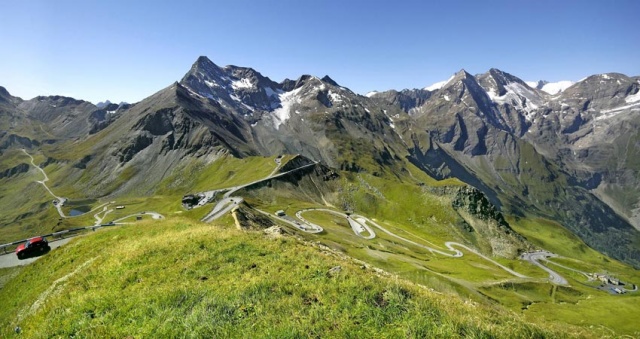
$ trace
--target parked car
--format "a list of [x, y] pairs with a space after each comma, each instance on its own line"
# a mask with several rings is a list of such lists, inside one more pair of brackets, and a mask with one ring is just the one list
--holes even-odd
[[21, 260], [35, 255], [47, 253], [51, 249], [45, 237], [36, 237], [29, 239], [26, 243], [18, 245], [15, 251], [17, 256]]

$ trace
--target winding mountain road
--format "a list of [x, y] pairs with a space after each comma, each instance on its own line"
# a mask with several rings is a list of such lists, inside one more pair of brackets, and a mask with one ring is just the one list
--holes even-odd
[[[546, 257], [544, 260], [547, 263], [549, 263], [560, 267], [583, 275], [587, 278], [590, 278], [589, 274], [586, 272], [574, 269], [547, 259]], [[556, 257], [558, 257], [557, 255]]]
[[[96, 220], [95, 226], [102, 224], [102, 222], [106, 217], [109, 213], [113, 212], [113, 209], [108, 209], [108, 207], [106, 206], [104, 206], [102, 211], [99, 212], [93, 215]], [[102, 216], [99, 215], [102, 213]]]
[[30, 159], [31, 164], [43, 174], [45, 180], [35, 181], [43, 185], [46, 190], [58, 201], [55, 206], [59, 214], [62, 218], [67, 218], [62, 210], [62, 206], [67, 199], [65, 198], [56, 196], [52, 191], [46, 184], [49, 179], [45, 171], [41, 168], [35, 164], [34, 159], [25, 149], [21, 149]]
[[[296, 216], [305, 226], [293, 218], [284, 218], [259, 210], [259, 212], [275, 218], [307, 233], [323, 233], [323, 228], [319, 225], [310, 222], [301, 215], [306, 212], [317, 211], [329, 213], [346, 218], [354, 233], [358, 236], [368, 240], [374, 239], [376, 235], [370, 224], [390, 236], [416, 246], [441, 255], [456, 258], [462, 257], [463, 253], [454, 247], [463, 248], [490, 262], [516, 277], [523, 278], [527, 277], [497, 262], [466, 245], [455, 242], [446, 242], [447, 252], [409, 240], [390, 231], [371, 220], [361, 215], [349, 215], [334, 210], [318, 208], [319, 209], [307, 209], [296, 212]], [[277, 157], [275, 169], [265, 178], [245, 184], [222, 189], [217, 191], [226, 191], [222, 198], [201, 221], [208, 222], [216, 220], [228, 213], [236, 206], [243, 202], [243, 197], [231, 197], [235, 192], [246, 187], [293, 173], [302, 169], [317, 165], [317, 161], [276, 175], [281, 166], [281, 159]], [[539, 262], [555, 255], [548, 252], [524, 253], [521, 258], [535, 265], [549, 273], [549, 282], [560, 285], [568, 285], [568, 281], [559, 274]], [[57, 200], [55, 207], [61, 217], [67, 218], [62, 209], [62, 205], [66, 202], [65, 198], [57, 196], [46, 184], [49, 179], [45, 171], [35, 164], [34, 158], [25, 150], [21, 150], [29, 157], [32, 165], [42, 173], [44, 179], [38, 182]], [[34, 258], [20, 261], [13, 255], [0, 256], [0, 268], [27, 264], [38, 259]], [[114, 209], [108, 209], [108, 202], [90, 210], [94, 211], [102, 207], [103, 209], [94, 215], [96, 222], [94, 226], [99, 226], [110, 212]], [[51, 242], [52, 249], [67, 243], [71, 238]], [[163, 218], [160, 214], [153, 212], [145, 212], [157, 219]], [[133, 214], [111, 222], [115, 223], [140, 214]]]
[[297, 171], [317, 165], [318, 161], [313, 163], [305, 165], [299, 167], [279, 174], [273, 175], [276, 170], [280, 168], [280, 164], [278, 162], [275, 170], [265, 178], [241, 185], [218, 190], [219, 191], [227, 191], [223, 196], [223, 197], [206, 216], [200, 220], [208, 223], [221, 217], [232, 209], [234, 205], [240, 204], [244, 199], [241, 197], [231, 197], [231, 195], [241, 189], [269, 180], [288, 175]]
[[[375, 238], [375, 232], [365, 223], [369, 222], [372, 223], [372, 221], [365, 217], [357, 215], [350, 216], [344, 213], [329, 209], [315, 208], [306, 209], [296, 212], [296, 217], [297, 217], [304, 222], [310, 224], [307, 220], [302, 217], [302, 213], [313, 211], [319, 211], [333, 214], [340, 217], [346, 218], [348, 222], [354, 233], [358, 236], [368, 240]], [[321, 226], [316, 225], [317, 228]], [[358, 220], [354, 220], [355, 217]]]
[[120, 222], [123, 220], [134, 217], [149, 215], [154, 219], [157, 220], [164, 219], [164, 216], [159, 213], [151, 211], [148, 211], [144, 212], [140, 212], [131, 214], [117, 219], [111, 222], [117, 225], [122, 225], [129, 224], [131, 223], [126, 223]]
[[[516, 272], [467, 246], [456, 242], [446, 242], [445, 245], [451, 253], [418, 243], [393, 233], [366, 217], [358, 215], [351, 215], [328, 209], [307, 209], [296, 212], [296, 217], [307, 226], [302, 225], [294, 219], [290, 220], [261, 211], [260, 212], [275, 218], [307, 233], [321, 233], [324, 229], [319, 225], [310, 222], [303, 217], [303, 213], [311, 211], [322, 211], [346, 218], [354, 233], [358, 236], [368, 240], [374, 239], [376, 235], [369, 223], [388, 235], [427, 250], [431, 252], [450, 257], [462, 257], [463, 253], [452, 246], [460, 247], [481, 257], [517, 277], [526, 278], [526, 276]], [[314, 162], [279, 174], [275, 174], [281, 167], [280, 159], [275, 159], [276, 167], [267, 177], [242, 185], [230, 187], [218, 191], [226, 191], [222, 198], [202, 220], [207, 223], [218, 219], [229, 212], [236, 206], [243, 202], [243, 197], [232, 197], [233, 194], [239, 190], [255, 184], [290, 174], [308, 167], [315, 166], [319, 162]], [[554, 255], [547, 252], [525, 253], [522, 258], [541, 268], [550, 274], [549, 279], [553, 284], [568, 285], [568, 281], [554, 271], [538, 262]], [[66, 218], [61, 207], [67, 199], [55, 195], [46, 184], [49, 179], [45, 171], [34, 163], [34, 158], [23, 148], [22, 150], [31, 160], [31, 164], [43, 173], [44, 180], [37, 182], [43, 185], [48, 192], [58, 201], [56, 208], [61, 217]], [[102, 211], [93, 215], [96, 220], [95, 226], [100, 225], [107, 215], [114, 210], [107, 208], [108, 202], [96, 208], [103, 207]], [[118, 218], [115, 222], [131, 217]], [[0, 260], [0, 267], [9, 267], [3, 265]], [[163, 217], [158, 214], [159, 218]]]
[[[395, 234], [366, 217], [354, 214], [350, 215], [333, 210], [320, 208], [312, 208], [298, 211], [294, 214], [298, 220], [287, 216], [279, 216], [260, 210], [259, 212], [290, 225], [299, 230], [309, 233], [323, 233], [323, 228], [319, 225], [310, 222], [302, 216], [303, 212], [320, 211], [346, 218], [354, 233], [358, 236], [368, 240], [374, 239], [376, 234], [369, 224], [390, 236], [434, 253], [449, 257], [458, 258], [463, 256], [462, 252], [455, 247], [462, 248], [488, 261], [517, 278], [530, 278], [517, 272], [484, 255], [478, 251], [463, 244], [455, 242], [447, 242], [443, 245], [449, 250], [445, 251], [418, 243]], [[243, 201], [243, 197], [231, 197], [234, 193], [243, 188], [268, 180], [287, 175], [310, 166], [315, 166], [318, 162], [301, 166], [283, 173], [275, 174], [282, 164], [276, 160], [276, 167], [267, 177], [246, 184], [218, 190], [226, 192], [223, 197], [201, 221], [210, 222], [220, 218]], [[521, 258], [528, 261], [549, 273], [549, 282], [560, 285], [568, 285], [568, 281], [554, 271], [538, 262], [554, 255], [548, 252], [524, 253]]]
[[242, 197], [225, 197], [217, 203], [209, 214], [201, 220], [205, 222], [210, 222], [220, 218], [221, 217], [232, 210], [237, 205], [244, 201]]
[[545, 260], [550, 257], [557, 257], [557, 255], [549, 252], [541, 251], [535, 252], [525, 253], [521, 255], [521, 259], [525, 260], [537, 266], [548, 273], [549, 273], [549, 281], [555, 284], [562, 285], [568, 285], [568, 281], [558, 273], [543, 265], [538, 261]]
[[[350, 215], [330, 209], [318, 208], [310, 208], [296, 212], [296, 217], [306, 223], [321, 228], [320, 226], [311, 223], [302, 217], [303, 212], [317, 211], [329, 213], [338, 216], [346, 218], [355, 234], [365, 239], [369, 240], [375, 238], [376, 234], [367, 224], [370, 224], [382, 231], [384, 233], [390, 236], [405, 242], [438, 254], [449, 257], [458, 258], [463, 256], [462, 252], [454, 247], [460, 247], [488, 261], [507, 272], [519, 278], [528, 278], [528, 277], [513, 270], [486, 256], [474, 249], [460, 243], [454, 242], [446, 242], [445, 245], [450, 252], [446, 252], [432, 247], [421, 244], [398, 235], [386, 229], [370, 219], [363, 216], [354, 214]], [[368, 233], [368, 235], [363, 235], [363, 233]], [[293, 225], [297, 228], [300, 227]]]
[[304, 232], [311, 233], [320, 233], [324, 231], [323, 228], [318, 225], [310, 223], [307, 221], [303, 220], [304, 224], [308, 225], [308, 227], [304, 225], [298, 221], [291, 217], [287, 216], [280, 216], [269, 213], [258, 209], [257, 211], [267, 216], [272, 217], [297, 229]]

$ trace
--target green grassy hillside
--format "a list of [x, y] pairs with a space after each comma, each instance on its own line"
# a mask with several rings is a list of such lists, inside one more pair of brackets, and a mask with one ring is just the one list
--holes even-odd
[[[184, 194], [234, 186], [260, 179], [270, 174], [276, 166], [275, 157], [252, 157], [240, 159], [225, 155], [210, 163], [204, 163], [200, 161], [184, 161], [184, 164], [168, 173], [151, 196], [134, 191], [123, 194], [113, 194], [114, 190], [127, 182], [131, 175], [141, 175], [123, 171], [114, 187], [102, 188], [104, 197], [88, 198], [95, 195], [96, 190], [87, 183], [97, 174], [90, 169], [79, 171], [72, 162], [46, 163], [46, 158], [57, 154], [49, 150], [39, 151], [27, 150], [33, 157], [36, 165], [44, 164], [43, 169], [49, 177], [47, 184], [56, 195], [69, 199], [62, 210], [68, 216], [72, 208], [86, 212], [107, 202], [116, 201], [118, 205], [124, 205], [131, 208], [121, 211], [113, 211], [105, 221], [113, 220], [137, 211], [152, 210], [159, 211], [165, 214], [182, 213], [198, 221], [205, 209], [192, 212], [184, 211], [181, 205], [181, 199]], [[5, 152], [0, 159], [0, 173], [21, 164], [28, 164], [28, 171], [0, 178], [0, 244], [39, 234], [44, 234], [80, 226], [87, 226], [95, 224], [94, 212], [70, 218], [61, 218], [52, 203], [53, 197], [38, 181], [43, 180], [43, 175], [31, 164], [28, 156], [19, 149], [12, 149]], [[283, 165], [293, 157], [285, 156], [282, 161]]]
[[[533, 248], [548, 250], [564, 257], [551, 260], [547, 265], [569, 280], [569, 287], [556, 287], [548, 282], [548, 273], [524, 260], [495, 257], [491, 259], [530, 278], [516, 278], [488, 260], [466, 250], [461, 258], [446, 257], [388, 235], [375, 228], [377, 238], [366, 241], [355, 235], [344, 219], [319, 211], [305, 213], [306, 219], [323, 227], [325, 231], [318, 235], [301, 235], [309, 240], [320, 242], [349, 256], [377, 266], [415, 283], [481, 303], [503, 306], [533, 322], [543, 318], [557, 323], [599, 328], [604, 332], [636, 336], [640, 334], [634, 323], [627, 320], [640, 317], [640, 309], [633, 307], [640, 297], [639, 293], [631, 292], [624, 295], [614, 295], [596, 289], [597, 283], [589, 282], [585, 276], [563, 268], [554, 266], [553, 262], [589, 273], [607, 273], [631, 284], [640, 282], [640, 272], [593, 249], [556, 223], [544, 219], [507, 217], [512, 229], [523, 235]], [[343, 172], [342, 187], [335, 206], [342, 206], [345, 199], [355, 212], [373, 219], [387, 229], [408, 240], [445, 251], [444, 243], [451, 240], [465, 243], [484, 252], [481, 237], [475, 231], [469, 232], [460, 226], [461, 217], [451, 206], [453, 197], [445, 192], [459, 188], [458, 182], [421, 184], [406, 178], [396, 179], [360, 174], [350, 179]], [[302, 209], [328, 207], [300, 200], [293, 192], [301, 190], [298, 185], [275, 185], [242, 192], [247, 202], [272, 213], [280, 209], [291, 215]]]
[[[594, 289], [584, 276], [562, 267], [552, 267], [569, 280], [570, 286], [557, 288], [547, 282], [545, 272], [525, 261], [492, 256], [479, 219], [453, 207], [454, 195], [466, 185], [455, 179], [436, 181], [409, 164], [401, 175], [340, 172], [335, 176], [321, 167], [237, 191], [250, 205], [271, 213], [282, 208], [289, 215], [306, 208], [324, 208], [352, 211], [370, 218], [406, 241], [376, 229], [376, 238], [367, 240], [355, 235], [344, 218], [318, 211], [307, 212], [304, 217], [325, 229], [321, 234], [296, 234], [304, 240], [328, 246], [342, 255], [362, 261], [396, 275], [405, 281], [429, 288], [432, 292], [413, 293], [412, 312], [426, 312], [422, 304], [441, 295], [474, 305], [498, 318], [515, 316], [522, 321], [540, 324], [540, 331], [556, 331], [544, 321], [561, 326], [574, 325], [584, 329], [597, 328], [600, 334], [638, 335], [637, 329], [627, 319], [640, 317], [640, 311], [633, 306], [640, 294], [613, 295]], [[255, 254], [235, 260], [237, 252], [209, 248], [207, 244], [222, 237], [229, 243], [254, 243], [256, 248], [270, 248], [261, 236], [197, 223], [214, 205], [186, 211], [180, 204], [183, 194], [238, 185], [263, 178], [276, 169], [275, 157], [250, 157], [243, 159], [223, 156], [208, 164], [188, 163], [168, 174], [154, 195], [142, 196], [131, 193], [99, 199], [85, 199], [63, 176], [71, 165], [51, 164], [43, 168], [50, 177], [49, 185], [57, 194], [71, 198], [64, 210], [102, 208], [102, 204], [112, 201], [106, 222], [144, 211], [159, 212], [173, 221], [156, 225], [142, 224], [98, 234], [78, 240], [79, 244], [88, 241], [93, 249], [75, 249], [73, 243], [25, 269], [0, 270], [0, 285], [5, 284], [3, 305], [12, 305], [3, 318], [12, 326], [25, 326], [20, 311], [44, 293], [55, 295], [63, 282], [50, 284], [92, 258], [86, 267], [94, 267], [83, 289], [92, 298], [41, 315], [37, 322], [61, 318], [67, 327], [35, 336], [62, 335], [73, 332], [78, 323], [88, 322], [90, 327], [105, 328], [107, 332], [81, 332], [97, 337], [125, 327], [114, 336], [126, 336], [126, 330], [146, 336], [152, 332], [137, 332], [128, 328], [140, 326], [148, 331], [167, 322], [167, 330], [178, 328], [173, 321], [174, 313], [167, 313], [162, 324], [156, 322], [166, 306], [181, 314], [196, 312], [194, 319], [207, 319], [206, 310], [192, 310], [190, 304], [223, 298], [222, 292], [249, 289], [254, 280], [266, 286], [282, 300], [288, 298], [277, 283], [298, 277], [268, 274], [259, 278], [245, 275], [245, 265]], [[41, 180], [42, 174], [31, 166], [29, 171], [4, 179], [0, 188], [4, 218], [32, 210], [31, 214], [3, 227], [2, 237], [12, 240], [76, 225], [92, 225], [95, 221], [92, 211], [82, 216], [60, 220], [47, 192], [34, 180]], [[565, 257], [553, 260], [565, 266], [587, 272], [606, 272], [631, 283], [640, 283], [639, 272], [592, 249], [559, 225], [543, 219], [506, 217], [514, 230], [523, 235], [532, 246], [549, 250]], [[180, 278], [189, 272], [217, 272], [215, 261], [230, 260], [227, 274], [238, 274], [234, 286], [225, 278], [221, 292], [202, 291], [217, 273], [202, 273], [203, 283]], [[371, 336], [372, 332], [352, 329], [353, 324], [339, 314], [347, 309], [329, 308], [318, 314], [335, 322], [350, 323], [337, 330], [323, 322], [323, 333]], [[491, 257], [486, 259], [465, 249], [462, 258], [453, 258], [429, 251], [424, 246], [444, 251], [447, 240], [463, 243]], [[469, 323], [452, 321], [453, 326], [475, 326], [471, 333], [508, 333], [482, 315]], [[403, 315], [393, 319], [399, 329], [387, 332], [385, 324], [373, 326], [376, 331], [394, 336], [409, 333], [414, 320]], [[311, 253], [300, 259], [292, 254], [278, 259], [295, 262], [316, 262], [326, 274], [329, 259]], [[261, 299], [250, 299], [287, 314], [303, 307], [291, 301], [284, 305]], [[174, 295], [171, 285], [184, 292], [187, 306], [171, 306], [165, 295]], [[302, 323], [286, 322], [264, 312], [269, 322], [282, 325], [287, 331], [302, 328]], [[142, 287], [124, 301], [103, 302], [128, 289], [128, 285]], [[15, 152], [1, 163], [8, 169], [28, 157], [21, 152]], [[133, 280], [152, 281], [152, 285], [125, 283], [117, 280], [134, 271]], [[327, 288], [321, 291], [305, 290], [307, 294], [329, 293], [327, 300], [341, 300], [336, 291]], [[228, 336], [230, 327], [221, 332], [203, 328], [203, 336]], [[124, 316], [137, 319], [131, 324], [106, 324], [116, 318]], [[452, 315], [467, 309], [463, 304], [441, 304], [442, 309], [454, 308]], [[294, 334], [298, 332], [268, 332], [268, 322], [255, 327], [273, 335]], [[245, 308], [244, 297], [233, 294], [232, 305]], [[530, 278], [518, 278], [499, 267], [499, 263]], [[216, 223], [232, 228], [233, 218], [226, 215]], [[136, 253], [134, 261], [117, 268], [123, 258], [129, 258], [129, 250]], [[155, 299], [136, 297], [139, 291], [158, 294]], [[99, 307], [105, 315], [101, 322], [92, 322]], [[359, 280], [340, 287], [343, 292], [363, 282]], [[133, 311], [136, 304], [150, 304], [149, 310]], [[302, 246], [289, 238], [288, 244], [298, 252]], [[306, 271], [297, 271], [283, 262], [283, 269], [304, 275]], [[35, 152], [36, 163], [45, 162], [46, 156]], [[67, 252], [64, 262], [52, 264], [58, 257]], [[9, 290], [13, 288], [32, 287], [33, 291]], [[88, 311], [90, 320], [75, 316]], [[156, 271], [164, 272], [161, 281], [153, 275]], [[283, 165], [294, 157], [284, 156]], [[114, 210], [114, 205], [123, 205], [125, 209]], [[289, 285], [303, 284], [292, 279]], [[143, 312], [131, 317], [127, 312]], [[111, 264], [112, 270], [101, 270]], [[272, 251], [288, 251], [286, 247]]]
[[[79, 238], [23, 269], [0, 290], [0, 337], [11, 338], [17, 325], [21, 327], [23, 337], [304, 337], [460, 337], [588, 337], [593, 334], [574, 327], [527, 323], [517, 314], [433, 291], [399, 278], [379, 273], [358, 263], [289, 236], [270, 238], [261, 232], [247, 233], [233, 229], [196, 223], [183, 219], [172, 219], [161, 222], [151, 222], [93, 233]], [[330, 273], [335, 266], [341, 266], [340, 272]]]

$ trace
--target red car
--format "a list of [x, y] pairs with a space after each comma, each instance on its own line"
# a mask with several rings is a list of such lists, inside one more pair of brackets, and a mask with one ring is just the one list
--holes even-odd
[[25, 259], [29, 257], [38, 255], [43, 254], [47, 252], [51, 249], [45, 237], [36, 237], [29, 239], [26, 243], [18, 245], [15, 251], [17, 256], [19, 260]]

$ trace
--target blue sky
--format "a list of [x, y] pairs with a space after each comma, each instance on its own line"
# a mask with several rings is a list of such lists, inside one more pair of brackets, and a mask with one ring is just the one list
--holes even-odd
[[3, 0], [0, 12], [0, 86], [6, 87], [12, 94], [28, 99], [38, 95], [60, 94], [96, 102], [104, 100], [136, 102], [169, 85], [183, 76], [199, 55], [206, 55], [220, 66], [229, 64], [252, 67], [275, 81], [307, 74], [319, 76], [329, 75], [340, 84], [360, 93], [376, 90], [424, 87], [447, 78], [462, 68], [473, 74], [485, 72], [493, 66], [527, 80], [577, 80], [592, 74], [610, 72], [640, 75], [640, 35], [637, 28], [640, 1], [572, 0], [552, 1], [515, 0], [501, 1], [334, 1], [258, 1], [93, 1]]

